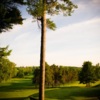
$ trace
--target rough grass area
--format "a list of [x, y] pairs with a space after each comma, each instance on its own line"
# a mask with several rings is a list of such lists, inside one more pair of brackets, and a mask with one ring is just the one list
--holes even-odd
[[[69, 83], [65, 85], [63, 85], [57, 88], [50, 88], [46, 89], [45, 94], [46, 99], [44, 100], [100, 100], [100, 81], [99, 81], [94, 84], [90, 84], [93, 86], [89, 88], [86, 88], [84, 84], [79, 84], [79, 82]], [[27, 97], [31, 96], [37, 98], [38, 98], [38, 89], [35, 89], [35, 88], [31, 81], [31, 78], [26, 78], [20, 79], [17, 78], [13, 79], [9, 81], [4, 83], [0, 83], [0, 100], [31, 100]]]

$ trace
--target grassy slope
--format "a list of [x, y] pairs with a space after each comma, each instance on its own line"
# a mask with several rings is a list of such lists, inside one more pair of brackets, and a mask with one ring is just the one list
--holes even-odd
[[[46, 95], [46, 100], [98, 100], [98, 97], [100, 97], [100, 87], [96, 87], [86, 88], [85, 85], [81, 84], [77, 83], [79, 82], [74, 82], [76, 83], [68, 84], [64, 85], [58, 88], [54, 88], [46, 89], [45, 93]], [[26, 100], [26, 99], [23, 99], [29, 96], [30, 95], [34, 95], [32, 96], [37, 97], [38, 95], [38, 89], [34, 89], [34, 87], [32, 83], [31, 84], [31, 79], [12, 79], [12, 80], [5, 83], [0, 84], [0, 96], [1, 100], [3, 100], [3, 98], [6, 98], [8, 100]], [[100, 81], [94, 84], [92, 84], [92, 86], [95, 85], [100, 84]], [[30, 99], [27, 99], [27, 100], [28, 100]]]

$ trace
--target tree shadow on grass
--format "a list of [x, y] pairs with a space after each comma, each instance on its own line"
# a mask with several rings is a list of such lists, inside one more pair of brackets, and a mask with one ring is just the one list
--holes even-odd
[[[84, 97], [87, 98], [92, 98], [87, 100], [100, 100], [99, 97], [100, 99], [100, 88], [93, 88], [95, 87], [89, 88], [87, 88], [83, 87], [85, 88], [75, 87], [62, 87], [60, 88], [56, 88], [49, 90], [48, 88], [45, 92], [45, 96], [47, 99], [45, 100], [51, 100], [49, 99], [54, 100], [78, 100], [74, 98]], [[38, 97], [38, 93], [32, 95], [34, 98]], [[82, 99], [77, 99], [80, 100]], [[97, 99], [94, 99], [95, 98]]]
[[26, 98], [28, 97], [25, 98], [25, 97], [16, 98], [18, 97], [14, 98], [0, 98], [0, 100], [26, 100], [30, 100]]
[[4, 85], [0, 86], [0, 92], [12, 92], [18, 90], [32, 89], [34, 89], [35, 88], [36, 90], [35, 86], [29, 81], [31, 80], [25, 80], [27, 79], [23, 80], [23, 79], [19, 81], [14, 81], [14, 82], [7, 84], [9, 85]]
[[[46, 89], [45, 94], [46, 96], [44, 97], [48, 98], [45, 100], [76, 100], [78, 99], [74, 99], [74, 97], [97, 97], [98, 99], [99, 100], [100, 100], [99, 97], [100, 99], [100, 87], [98, 86], [90, 88], [82, 87], [76, 87], [70, 86], [72, 87], [66, 87], [50, 88]], [[32, 89], [36, 89], [36, 87], [34, 87], [32, 83], [25, 79], [26, 80], [19, 81], [21, 82], [17, 81], [15, 83], [15, 81], [12, 83], [8, 85], [2, 86], [0, 86], [0, 92], [12, 92], [17, 90], [21, 90], [21, 89], [23, 90], [30, 89], [34, 90]], [[4, 98], [0, 99], [1, 100], [30, 100], [28, 97], [28, 99], [24, 97], [19, 98], [15, 97], [17, 98], [6, 98], [8, 99]], [[34, 94], [31, 96], [35, 98], [38, 97], [38, 93]], [[77, 100], [81, 100], [82, 99], [80, 99]], [[93, 100], [92, 98], [91, 100]]]

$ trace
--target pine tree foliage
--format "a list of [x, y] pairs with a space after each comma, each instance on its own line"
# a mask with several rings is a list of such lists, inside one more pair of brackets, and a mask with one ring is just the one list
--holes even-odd
[[47, 24], [47, 28], [52, 29], [50, 30], [55, 30], [56, 28], [56, 27], [55, 23], [48, 18], [49, 19], [46, 19]]
[[22, 21], [25, 19], [22, 18], [20, 10], [18, 8], [19, 5], [24, 5], [25, 4], [23, 0], [0, 0], [0, 33], [3, 32], [8, 31], [6, 30], [12, 29], [13, 25], [16, 24], [22, 24]]
[[[71, 13], [73, 13], [75, 8], [76, 8], [78, 7], [69, 0], [46, 0], [46, 2], [44, 5], [42, 0], [27, 0], [28, 7], [27, 10], [29, 13], [30, 14], [33, 16], [33, 19], [37, 19], [37, 20], [41, 21], [41, 19], [43, 15], [43, 11], [45, 10], [46, 12], [46, 14], [53, 16], [54, 15], [63, 14], [65, 16], [71, 16]], [[55, 30], [56, 28], [56, 26], [54, 22], [49, 19], [47, 19], [47, 28], [52, 29], [50, 30]], [[45, 9], [44, 8], [45, 5]]]
[[0, 59], [5, 58], [10, 55], [10, 54], [12, 50], [8, 50], [8, 47], [10, 46], [5, 46], [7, 47], [3, 47], [1, 48], [0, 46]]

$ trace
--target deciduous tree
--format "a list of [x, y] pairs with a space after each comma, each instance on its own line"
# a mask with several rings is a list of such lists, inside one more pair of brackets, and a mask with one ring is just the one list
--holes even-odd
[[7, 56], [9, 56], [11, 52], [11, 50], [8, 50], [8, 46], [7, 47], [1, 48], [0, 49], [0, 82], [5, 81], [13, 77], [14, 77], [15, 73], [15, 67], [16, 65], [8, 59], [7, 60]]
[[95, 80], [95, 74], [94, 67], [93, 67], [91, 62], [89, 61], [87, 61], [83, 63], [83, 66], [81, 70], [79, 75], [79, 79], [80, 83], [86, 84], [87, 87], [89, 87], [91, 82], [92, 84]]

